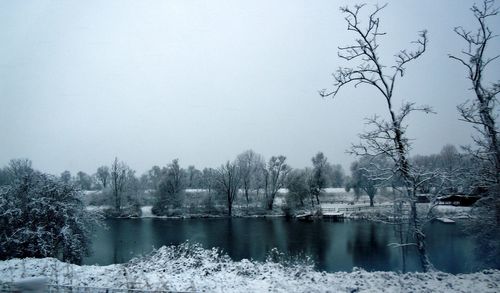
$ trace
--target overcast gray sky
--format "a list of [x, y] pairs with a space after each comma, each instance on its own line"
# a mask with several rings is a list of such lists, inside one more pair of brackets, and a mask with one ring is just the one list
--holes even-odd
[[[163, 165], [178, 157], [182, 165], [217, 166], [250, 147], [267, 158], [276, 154], [285, 154], [294, 168], [310, 165], [310, 158], [318, 151], [323, 151], [331, 162], [347, 166], [354, 158], [344, 153], [364, 127], [362, 118], [386, 111], [381, 97], [371, 88], [344, 89], [335, 100], [319, 98], [317, 91], [332, 84], [331, 73], [342, 63], [337, 56], [337, 47], [350, 43], [353, 39], [338, 8], [348, 1], [249, 0], [243, 1], [194, 0], [160, 1], [1, 1], [0, 8], [0, 165], [5, 165], [10, 158], [28, 157], [38, 169], [56, 174], [66, 170], [93, 173], [99, 165], [109, 165], [116, 155], [140, 173], [155, 165]], [[418, 114], [412, 118], [408, 134], [415, 139], [413, 153], [437, 153], [445, 143], [462, 145], [470, 142], [471, 128], [458, 120], [456, 105], [471, 97], [463, 67], [447, 58], [447, 53], [457, 53], [464, 45], [451, 29], [456, 26], [476, 27], [469, 8], [473, 2], [464, 0], [416, 1], [391, 1], [382, 14], [382, 28], [389, 34], [381, 40], [383, 56], [389, 65], [399, 48], [408, 47], [420, 29], [428, 29], [430, 41], [427, 51], [422, 58], [407, 67], [407, 73], [397, 86], [397, 98], [433, 106], [438, 115]], [[500, 77], [500, 62], [491, 66], [490, 76]], [[492, 54], [500, 52], [500, 44], [498, 38], [488, 49]], [[491, 27], [500, 34], [500, 22], [498, 17]]]

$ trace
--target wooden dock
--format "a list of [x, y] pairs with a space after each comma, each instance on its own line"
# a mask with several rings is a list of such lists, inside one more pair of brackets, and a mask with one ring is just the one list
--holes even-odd
[[345, 217], [344, 213], [336, 212], [324, 212], [323, 214], [323, 218], [337, 220], [343, 220]]
[[313, 222], [314, 220], [324, 218], [322, 219], [342, 220], [345, 218], [345, 214], [340, 212], [333, 211], [333, 210], [326, 209], [321, 212], [323, 212], [321, 216], [316, 216], [311, 213], [309, 213], [298, 215], [295, 218], [300, 221], [307, 222]]

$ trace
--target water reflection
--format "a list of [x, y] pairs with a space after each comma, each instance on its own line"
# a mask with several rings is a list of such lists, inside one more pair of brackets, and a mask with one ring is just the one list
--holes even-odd
[[[401, 248], [388, 247], [388, 243], [399, 242], [399, 236], [393, 226], [380, 223], [362, 222], [355, 221], [339, 222], [320, 221], [312, 223], [289, 221], [281, 218], [181, 219], [116, 219], [106, 220], [110, 230], [97, 230], [93, 244], [95, 253], [83, 261], [87, 264], [108, 264], [125, 262], [135, 256], [147, 254], [155, 247], [180, 244], [187, 240], [202, 244], [205, 248], [219, 247], [235, 260], [247, 259], [264, 260], [271, 249], [276, 247], [280, 251], [292, 256], [299, 255], [309, 255], [315, 262], [317, 269], [328, 271], [351, 271], [354, 266], [361, 267], [370, 270], [387, 270], [404, 271]], [[429, 253], [432, 261], [438, 269], [454, 273], [474, 271], [480, 268], [472, 252], [473, 242], [464, 235], [457, 226], [435, 223], [427, 228]], [[409, 271], [420, 270], [419, 264], [415, 249], [407, 248], [406, 267]]]
[[348, 241], [347, 248], [348, 246], [348, 253], [352, 255], [353, 264], [358, 267], [368, 267], [374, 270], [390, 270], [391, 266], [390, 261], [391, 261], [388, 243], [388, 233], [387, 229], [382, 229], [374, 223], [358, 223], [354, 225], [354, 235]]

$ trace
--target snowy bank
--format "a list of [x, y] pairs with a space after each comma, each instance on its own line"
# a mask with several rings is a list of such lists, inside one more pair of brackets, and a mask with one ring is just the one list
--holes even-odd
[[206, 250], [197, 245], [186, 243], [176, 247], [164, 247], [145, 257], [132, 260], [128, 263], [105, 266], [80, 266], [67, 264], [52, 258], [36, 259], [16, 259], [0, 262], [0, 281], [5, 282], [12, 282], [21, 278], [46, 276], [51, 284], [91, 287], [184, 291], [235, 292], [398, 292], [500, 292], [500, 270], [489, 270], [475, 273], [455, 275], [441, 272], [400, 274], [392, 272], [367, 272], [357, 268], [350, 272], [327, 273], [315, 271], [310, 264], [293, 261], [286, 261], [283, 255], [273, 251], [266, 262], [259, 262], [244, 260], [236, 262], [216, 249]]

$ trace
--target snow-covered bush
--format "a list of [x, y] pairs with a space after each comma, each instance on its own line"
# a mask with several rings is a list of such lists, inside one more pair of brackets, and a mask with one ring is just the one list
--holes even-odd
[[127, 263], [104, 266], [79, 266], [60, 262], [52, 258], [38, 259], [13, 259], [0, 262], [0, 289], [3, 282], [13, 282], [26, 277], [45, 277], [55, 291], [92, 292], [118, 291], [125, 292], [144, 290], [169, 292], [371, 292], [389, 293], [395, 292], [497, 292], [500, 285], [500, 270], [489, 270], [468, 274], [459, 274], [455, 275], [437, 271], [429, 273], [368, 272], [358, 268], [353, 268], [352, 272], [341, 272], [331, 273], [316, 271], [307, 259], [301, 258], [292, 259], [276, 250], [271, 250], [265, 262], [244, 259], [240, 261], [234, 261], [218, 249], [203, 249], [199, 244], [185, 243], [178, 246], [162, 247], [145, 257], [133, 259]]
[[20, 176], [9, 185], [3, 187], [0, 191], [0, 259], [32, 257], [56, 257], [68, 262], [79, 263], [84, 255], [88, 254], [90, 248], [91, 226], [99, 222], [100, 216], [94, 213], [85, 210], [80, 193], [72, 184], [65, 183], [52, 176], [33, 171], [27, 175]]

